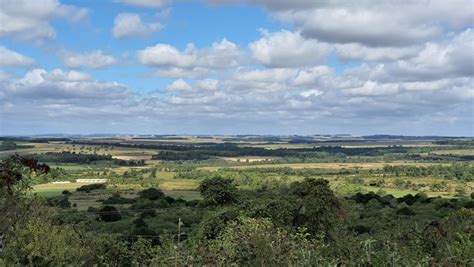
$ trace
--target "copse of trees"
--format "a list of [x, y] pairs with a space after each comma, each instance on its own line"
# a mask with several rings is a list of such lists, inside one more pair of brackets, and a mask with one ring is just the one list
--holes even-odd
[[433, 175], [438, 176], [449, 179], [453, 179], [465, 181], [470, 181], [474, 180], [474, 165], [471, 163], [456, 163], [448, 166], [442, 165], [427, 166], [397, 165], [387, 165], [383, 167], [383, 172], [393, 174], [397, 176], [403, 175], [404, 176], [414, 177], [429, 176]]
[[67, 151], [63, 151], [61, 152], [47, 152], [43, 154], [34, 154], [31, 156], [41, 162], [58, 163], [67, 163], [88, 164], [99, 161], [108, 161], [115, 165], [124, 166], [146, 166], [145, 160], [129, 160], [115, 159], [110, 155], [84, 153], [79, 153]]
[[123, 166], [144, 166], [146, 165], [145, 160], [127, 160], [117, 159], [113, 159], [113, 163], [116, 165]]
[[93, 190], [101, 190], [106, 189], [106, 184], [101, 183], [99, 184], [92, 184], [84, 185], [76, 189], [76, 191], [81, 192], [85, 192], [87, 193]]
[[153, 155], [153, 159], [170, 161], [183, 160], [205, 160], [214, 157], [229, 157], [256, 156], [306, 158], [318, 158], [328, 154], [334, 156], [340, 155], [343, 156], [382, 156], [388, 153], [396, 154], [407, 153], [410, 148], [397, 146], [389, 147], [377, 147], [355, 148], [349, 148], [338, 146], [325, 146], [309, 148], [290, 148], [268, 149], [257, 147], [242, 147], [231, 144], [218, 144], [210, 146], [167, 146], [165, 151], [162, 151], [155, 155]]
[[64, 152], [49, 152], [42, 154], [33, 154], [32, 156], [37, 160], [41, 162], [62, 163], [70, 163], [89, 164], [95, 161], [108, 161], [112, 160], [112, 156], [110, 155], [89, 154], [72, 152], [62, 151]]
[[0, 141], [0, 151], [13, 150], [17, 149], [30, 148], [34, 147], [35, 146], [27, 145], [19, 145], [14, 142], [15, 141], [9, 140], [3, 140], [5, 141]]

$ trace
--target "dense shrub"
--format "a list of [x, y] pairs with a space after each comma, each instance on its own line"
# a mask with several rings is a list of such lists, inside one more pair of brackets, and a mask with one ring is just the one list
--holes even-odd
[[204, 264], [212, 265], [217, 262], [223, 266], [305, 266], [318, 265], [319, 256], [315, 248], [318, 243], [313, 240], [309, 240], [304, 232], [291, 233], [284, 229], [279, 228], [273, 225], [271, 221], [267, 219], [255, 219], [242, 217], [235, 221], [229, 223], [218, 237], [207, 244], [205, 250], [201, 255]]
[[236, 186], [232, 184], [232, 180], [220, 177], [212, 177], [214, 178], [209, 178], [202, 181], [199, 187], [199, 190], [203, 198], [203, 203], [210, 206], [221, 205], [235, 203], [237, 200], [237, 191]]
[[102, 183], [100, 184], [94, 184], [84, 185], [76, 189], [76, 191], [81, 192], [85, 192], [87, 193], [93, 190], [99, 190], [106, 189], [106, 184], [102, 184]]
[[398, 209], [396, 213], [402, 215], [413, 216], [417, 214], [413, 211], [413, 210], [408, 207], [403, 207], [399, 209]]
[[328, 181], [323, 179], [305, 179], [304, 181], [291, 184], [290, 189], [291, 194], [296, 197], [296, 204], [298, 208], [298, 212], [293, 222], [293, 226], [300, 227], [305, 227], [309, 232], [313, 234], [321, 232], [328, 233], [335, 223], [341, 216], [341, 207], [339, 199], [334, 194], [332, 190], [330, 189]]
[[224, 208], [222, 210], [208, 214], [203, 220], [200, 224], [198, 228], [198, 239], [204, 240], [205, 239], [213, 239], [217, 237], [226, 226], [227, 223], [236, 219], [239, 215], [239, 211], [235, 208]]
[[133, 199], [126, 198], [122, 197], [118, 194], [113, 194], [112, 196], [103, 201], [103, 204], [131, 204], [135, 202], [135, 200]]
[[149, 188], [139, 192], [139, 197], [143, 199], [154, 200], [160, 199], [165, 197], [165, 195], [161, 190], [154, 188]]
[[99, 217], [101, 221], [107, 222], [111, 222], [118, 221], [122, 219], [122, 216], [118, 209], [113, 206], [103, 206], [99, 211]]
[[65, 208], [69, 208], [71, 207], [71, 203], [69, 200], [68, 195], [64, 195], [62, 196], [52, 197], [47, 199], [46, 203], [50, 206], [55, 207]]

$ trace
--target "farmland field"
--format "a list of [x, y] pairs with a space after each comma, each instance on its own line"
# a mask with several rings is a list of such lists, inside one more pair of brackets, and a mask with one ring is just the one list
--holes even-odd
[[[277, 143], [273, 140], [269, 142], [254, 137], [240, 138], [221, 136], [203, 137], [172, 136], [157, 138], [121, 138], [79, 139], [70, 141], [37, 143], [22, 139], [16, 143], [27, 148], [10, 151], [0, 151], [0, 156], [5, 157], [10, 154], [17, 153], [31, 156], [52, 153], [110, 155], [112, 159], [122, 160], [121, 164], [108, 160], [92, 161], [87, 164], [72, 162], [46, 162], [53, 169], [57, 170], [57, 174], [46, 183], [35, 181], [34, 192], [42, 196], [56, 195], [65, 190], [73, 190], [80, 185], [73, 182], [77, 178], [106, 178], [110, 186], [135, 185], [139, 188], [154, 186], [171, 193], [178, 190], [187, 190], [196, 196], [199, 183], [207, 175], [235, 175], [242, 171], [258, 176], [264, 174], [279, 180], [283, 176], [288, 176], [290, 181], [300, 180], [308, 176], [303, 172], [308, 171], [317, 176], [328, 179], [334, 188], [343, 181], [358, 175], [366, 184], [359, 187], [367, 191], [381, 189], [388, 193], [399, 195], [405, 193], [416, 193], [419, 189], [429, 195], [451, 197], [457, 195], [455, 187], [465, 187], [467, 193], [472, 189], [472, 182], [449, 179], [444, 191], [430, 191], [429, 184], [444, 180], [439, 173], [414, 177], [409, 175], [389, 174], [382, 171], [385, 166], [398, 166], [404, 168], [414, 167], [427, 169], [441, 167], [447, 168], [457, 162], [473, 164], [461, 158], [438, 158], [434, 160], [429, 157], [438, 156], [464, 157], [474, 155], [474, 149], [467, 147], [440, 145], [433, 141], [421, 140], [363, 140], [359, 138], [354, 140], [314, 139], [302, 144], [293, 144], [291, 138], [282, 138]], [[286, 153], [289, 148], [292, 152], [292, 156], [256, 156], [241, 154], [234, 156], [206, 156], [206, 160], [192, 159], [187, 161], [162, 159], [152, 156], [165, 152], [172, 152], [174, 156], [183, 154], [194, 146], [202, 148], [217, 146], [224, 144], [234, 145], [237, 149], [255, 148], [270, 151]], [[308, 154], [311, 149], [328, 147], [340, 145], [342, 153], [356, 149], [375, 151], [378, 155], [370, 156], [363, 154], [359, 155], [329, 154]], [[414, 184], [425, 184], [424, 189], [395, 188], [391, 181], [397, 178], [409, 180]], [[370, 181], [383, 177], [387, 182], [382, 188], [373, 188], [367, 185]], [[282, 170], [288, 169], [298, 170], [303, 173], [281, 175]], [[395, 147], [404, 148], [406, 152], [390, 152]], [[73, 181], [68, 184], [51, 184], [52, 181]], [[418, 158], [406, 156], [409, 154], [419, 154]], [[143, 161], [139, 164], [131, 164], [135, 162]], [[227, 148], [222, 147], [224, 153]], [[202, 174], [198, 172], [211, 172]], [[313, 156], [317, 159], [314, 163]]]

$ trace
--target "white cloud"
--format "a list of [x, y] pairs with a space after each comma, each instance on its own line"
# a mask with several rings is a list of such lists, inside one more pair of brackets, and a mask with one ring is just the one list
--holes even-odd
[[109, 55], [103, 54], [102, 50], [95, 50], [95, 51], [80, 53], [64, 51], [65, 52], [60, 53], [60, 57], [64, 65], [70, 68], [90, 68], [97, 69], [112, 65], [117, 63], [117, 60], [113, 56]]
[[376, 82], [372, 81], [367, 81], [363, 86], [349, 89], [346, 92], [352, 95], [366, 96], [370, 96], [389, 95], [398, 93], [400, 89], [398, 84], [380, 84]]
[[114, 38], [120, 38], [135, 37], [137, 36], [142, 37], [147, 36], [159, 30], [163, 29], [163, 25], [159, 23], [147, 23], [143, 22], [139, 14], [129, 13], [120, 13], [115, 17], [113, 30], [112, 31]]
[[322, 94], [323, 92], [319, 90], [315, 89], [311, 89], [311, 90], [304, 91], [300, 93], [301, 96], [305, 98], [312, 97], [316, 97]]
[[232, 42], [223, 39], [222, 41], [213, 43], [211, 47], [198, 49], [192, 44], [188, 44], [184, 50], [180, 51], [173, 46], [166, 44], [158, 44], [144, 49], [137, 52], [137, 57], [139, 62], [147, 66], [161, 68], [154, 75], [162, 75], [168, 77], [181, 77], [187, 74], [197, 75], [200, 73], [206, 73], [213, 70], [223, 69], [238, 66], [242, 56], [241, 50]]
[[195, 46], [191, 44], [188, 44], [185, 50], [181, 52], [173, 46], [166, 44], [158, 44], [152, 47], [148, 47], [143, 50], [137, 52], [137, 56], [140, 63], [151, 66], [159, 67], [162, 66], [173, 66], [183, 68], [192, 67], [190, 66], [196, 65], [197, 58]]
[[263, 31], [264, 37], [249, 45], [254, 59], [255, 59], [260, 63], [268, 67], [293, 67], [313, 65], [323, 60], [328, 54], [330, 50], [327, 44], [319, 42], [315, 40], [308, 40], [301, 37], [299, 33], [295, 33], [284, 30], [283, 31], [271, 33]]
[[152, 76], [168, 78], [196, 78], [204, 76], [208, 74], [209, 70], [205, 68], [198, 67], [190, 68], [190, 69], [175, 67], [163, 67], [155, 71], [149, 75]]
[[198, 94], [201, 92], [210, 91], [214, 91], [218, 89], [219, 81], [214, 79], [209, 79], [197, 80], [191, 85], [183, 79], [179, 79], [174, 81], [166, 87], [166, 91], [173, 91], [175, 92], [186, 93], [188, 96], [190, 93], [194, 94]]
[[[2, 70], [0, 70], [0, 83], [5, 81], [9, 81], [11, 79], [12, 75], [9, 73]], [[1, 92], [0, 94], [1, 96]]]
[[27, 67], [32, 66], [35, 62], [34, 60], [30, 58], [11, 50], [10, 50], [3, 46], [0, 46], [0, 67]]
[[266, 69], [244, 70], [239, 70], [235, 72], [233, 76], [235, 80], [253, 82], [274, 82], [285, 83], [296, 76], [298, 70], [287, 68], [275, 68], [273, 69]]
[[355, 43], [347, 43], [349, 44], [336, 45], [335, 48], [338, 55], [341, 59], [345, 61], [352, 60], [375, 61], [392, 61], [409, 58], [414, 56], [421, 50], [421, 46], [395, 47], [370, 47]]
[[317, 80], [318, 79], [324, 76], [332, 75], [334, 74], [333, 69], [327, 66], [323, 65], [321, 66], [317, 66], [310, 68], [300, 70], [296, 77], [294, 79], [293, 84], [298, 85], [296, 86], [309, 85], [314, 84]]
[[170, 91], [191, 90], [192, 88], [187, 82], [182, 79], [179, 79], [174, 81], [166, 87], [166, 90]]
[[141, 7], [154, 8], [162, 7], [170, 2], [169, 0], [119, 0], [119, 2], [129, 5]]
[[345, 7], [334, 7], [309, 10], [290, 11], [280, 14], [283, 19], [291, 21], [296, 24], [304, 36], [333, 43], [350, 43], [357, 42], [372, 46], [402, 45], [414, 43], [426, 40], [440, 32], [435, 25], [418, 24], [414, 25], [403, 19], [404, 17], [397, 14], [390, 14], [381, 12], [367, 8], [357, 7], [343, 8]]
[[473, 76], [474, 70], [474, 50], [473, 46], [474, 40], [474, 31], [470, 28], [450, 39], [439, 42], [428, 42], [420, 52], [414, 57], [398, 61], [393, 65], [389, 66], [391, 72], [400, 76], [404, 76], [409, 79], [415, 80], [422, 79], [438, 79], [447, 77], [468, 76]]
[[[13, 81], [5, 89], [8, 94], [11, 98], [19, 97], [25, 99], [44, 101], [48, 99], [54, 99], [61, 102], [76, 103], [77, 99], [89, 99], [87, 101], [94, 99], [97, 101], [106, 100], [104, 101], [119, 100], [130, 96], [127, 88], [123, 85], [113, 82], [104, 82], [96, 80], [86, 73], [75, 71], [64, 71], [60, 69], [56, 69], [49, 72], [43, 69], [35, 69], [26, 73], [23, 78]], [[76, 104], [84, 105], [86, 102]]]
[[27, 1], [29, 0], [0, 0], [0, 26], [0, 37], [5, 36], [10, 36], [22, 40], [29, 40], [55, 38], [56, 34], [55, 30], [50, 26], [50, 21], [58, 18], [73, 21], [79, 21], [87, 16], [88, 10], [84, 8], [80, 8], [70, 5], [63, 5], [57, 0]]
[[215, 79], [202, 79], [204, 80], [199, 80], [195, 82], [195, 86], [200, 89], [213, 91], [218, 89], [219, 83], [219, 81]]
[[456, 31], [472, 25], [472, 17], [474, 17], [474, 11], [471, 0], [457, 0], [449, 1], [441, 0], [419, 1], [389, 1], [367, 0], [357, 2], [336, 0], [323, 1], [301, 0], [292, 1], [272, 0], [208, 0], [208, 2], [224, 4], [229, 3], [245, 3], [264, 6], [274, 17], [294, 25], [297, 31], [301, 31], [303, 36], [331, 43], [358, 43], [370, 46], [402, 46], [425, 42], [447, 31]]

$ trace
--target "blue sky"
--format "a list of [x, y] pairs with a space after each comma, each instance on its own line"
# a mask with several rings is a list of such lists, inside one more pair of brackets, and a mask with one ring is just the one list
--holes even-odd
[[74, 1], [45, 0], [29, 1], [0, 0], [0, 134], [85, 133], [192, 134], [319, 134], [324, 133], [434, 135], [473, 135], [473, 16], [472, 1], [364, 1], [356, 5], [347, 1], [312, 1], [228, 0], [188, 1], [154, 0]]

